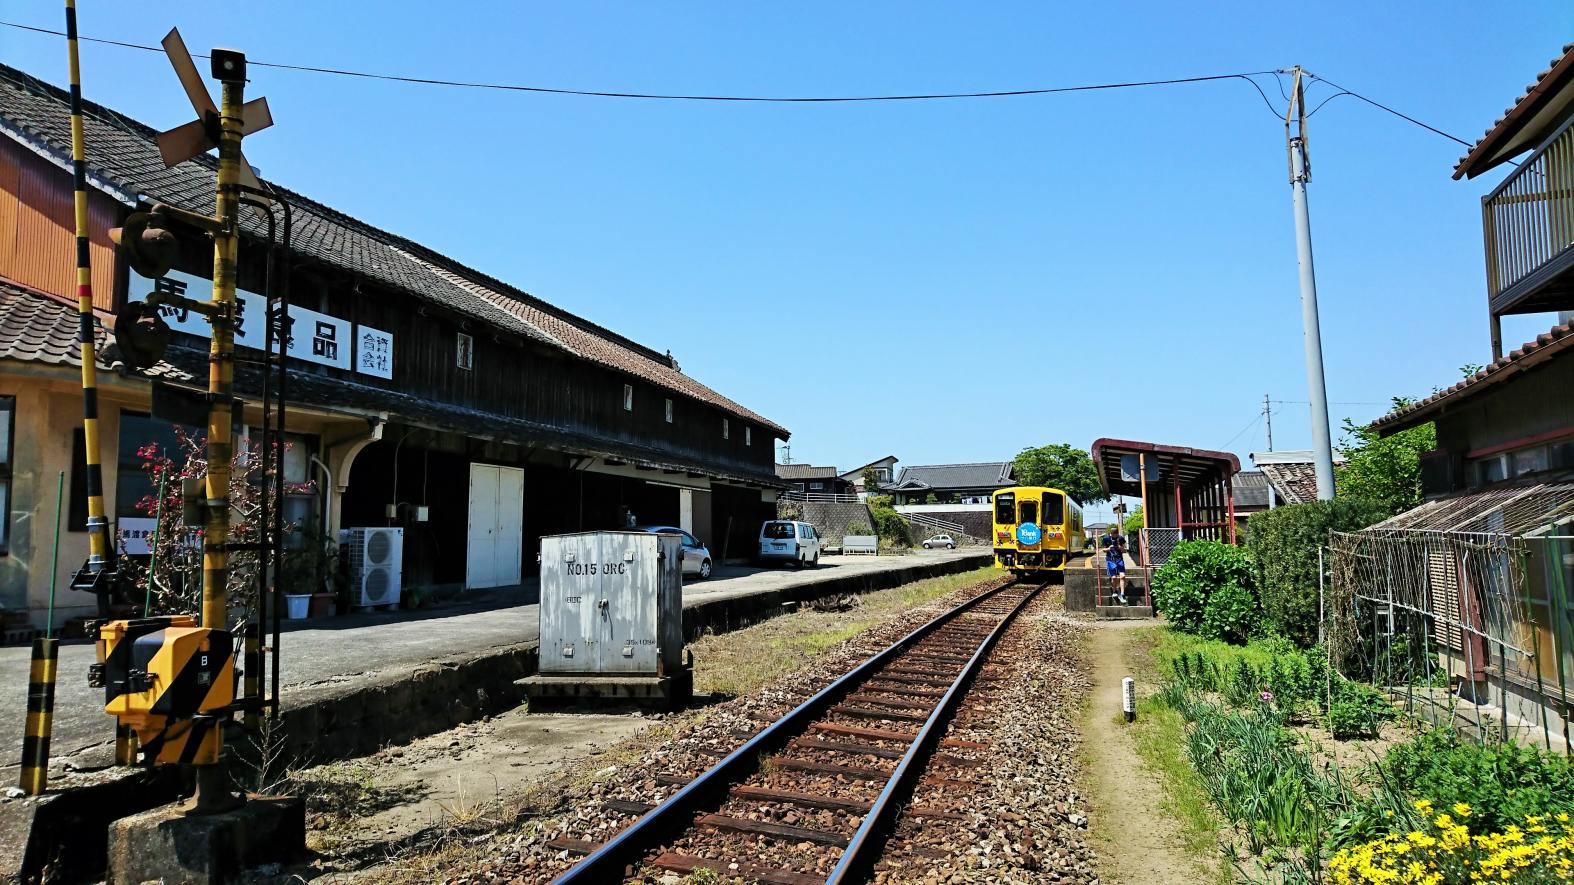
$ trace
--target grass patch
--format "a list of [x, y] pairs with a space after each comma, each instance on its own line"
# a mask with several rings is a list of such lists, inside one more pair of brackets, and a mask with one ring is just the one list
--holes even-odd
[[[1187, 758], [1186, 722], [1179, 713], [1150, 696], [1139, 699], [1137, 720], [1128, 727], [1139, 755], [1150, 770], [1157, 773], [1164, 785], [1162, 808], [1177, 823], [1184, 850], [1208, 869], [1216, 871], [1215, 882], [1225, 885], [1232, 881], [1231, 869], [1219, 852], [1219, 835], [1224, 825], [1212, 805], [1200, 777]], [[1141, 685], [1157, 685], [1168, 667], [1168, 661], [1180, 652], [1196, 650], [1192, 645], [1217, 645], [1224, 648], [1236, 648], [1225, 643], [1199, 639], [1162, 626], [1132, 631], [1128, 644], [1129, 659]]]
[[707, 635], [689, 644], [696, 660], [695, 689], [698, 694], [734, 697], [749, 694], [890, 617], [931, 602], [955, 591], [1001, 575], [992, 566], [936, 578], [854, 597], [856, 605], [845, 611], [802, 610], [723, 635]]

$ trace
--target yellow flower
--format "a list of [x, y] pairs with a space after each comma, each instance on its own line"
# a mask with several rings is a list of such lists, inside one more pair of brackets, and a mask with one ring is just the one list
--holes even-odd
[[1469, 805], [1462, 803], [1456, 803], [1452, 806], [1452, 810], [1461, 817], [1469, 817], [1471, 813], [1471, 809]]

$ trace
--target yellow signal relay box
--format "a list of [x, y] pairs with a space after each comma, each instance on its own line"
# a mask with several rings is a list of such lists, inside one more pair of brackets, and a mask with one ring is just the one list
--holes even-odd
[[97, 662], [90, 671], [90, 685], [105, 688], [105, 711], [135, 731], [144, 761], [156, 765], [179, 763], [208, 764], [218, 762], [219, 731], [235, 699], [236, 682], [233, 635], [227, 630], [199, 627], [190, 614], [105, 622], [98, 628]]

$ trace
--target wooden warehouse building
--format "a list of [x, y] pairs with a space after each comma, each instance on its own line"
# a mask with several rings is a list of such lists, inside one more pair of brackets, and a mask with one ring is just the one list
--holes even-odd
[[[340, 527], [403, 526], [403, 584], [473, 588], [513, 585], [534, 570], [538, 536], [622, 525], [627, 519], [683, 526], [709, 544], [715, 556], [745, 556], [784, 483], [775, 476], [773, 451], [789, 431], [683, 374], [675, 360], [423, 247], [272, 184], [293, 207], [289, 380], [291, 446], [284, 465], [292, 489], [285, 515], [311, 535], [333, 538]], [[0, 442], [0, 608], [41, 623], [48, 591], [56, 477], [63, 470], [71, 479], [58, 574], [62, 588], [87, 554], [75, 302], [68, 94], [17, 69], [0, 67]], [[116, 258], [106, 232], [130, 212], [160, 202], [203, 213], [212, 212], [216, 160], [205, 155], [166, 170], [149, 127], [89, 102], [86, 111], [93, 274], [101, 344], [102, 451], [108, 512], [120, 547], [135, 555], [150, 519], [136, 504], [152, 492], [138, 449], [174, 446], [175, 424], [153, 404], [206, 388], [207, 329], [199, 318], [169, 317], [177, 333], [165, 361], [142, 374], [118, 362], [111, 317], [118, 307], [161, 286], [208, 298], [212, 245], [196, 232], [182, 233], [182, 261], [162, 280], [143, 280]], [[263, 221], [244, 211], [239, 271], [242, 352], [261, 345], [266, 231]], [[243, 435], [259, 424], [260, 372], [237, 362], [237, 429]], [[64, 592], [56, 606], [56, 621], [91, 612], [93, 599]]]

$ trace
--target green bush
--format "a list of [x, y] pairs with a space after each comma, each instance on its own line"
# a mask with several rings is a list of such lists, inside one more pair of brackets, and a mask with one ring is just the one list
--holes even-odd
[[1199, 635], [1208, 635], [1206, 623], [1209, 599], [1225, 587], [1235, 587], [1230, 593], [1230, 608], [1234, 610], [1239, 590], [1250, 596], [1251, 572], [1245, 550], [1212, 540], [1191, 540], [1177, 545], [1168, 562], [1155, 573], [1153, 579], [1153, 598], [1160, 611], [1180, 630]]
[[871, 506], [870, 512], [876, 534], [883, 540], [887, 541], [894, 546], [910, 546], [912, 542], [908, 523], [897, 511], [887, 506]]
[[1440, 811], [1458, 802], [1470, 805], [1472, 829], [1495, 833], [1512, 824], [1522, 824], [1526, 816], [1574, 810], [1574, 768], [1568, 759], [1533, 748], [1510, 743], [1480, 745], [1448, 728], [1435, 728], [1408, 742], [1391, 748], [1386, 759], [1386, 774], [1416, 797], [1430, 799]]
[[1318, 638], [1318, 549], [1327, 542], [1329, 531], [1357, 531], [1381, 519], [1385, 514], [1381, 507], [1361, 500], [1338, 499], [1311, 503], [1288, 505], [1254, 514], [1250, 517], [1247, 544], [1251, 557], [1255, 589], [1261, 601], [1265, 626], [1303, 647], [1316, 643]]
[[1259, 606], [1256, 598], [1250, 591], [1238, 584], [1226, 584], [1211, 595], [1206, 603], [1203, 616], [1202, 635], [1207, 638], [1216, 639], [1236, 644], [1244, 644], [1254, 631], [1259, 619]]

